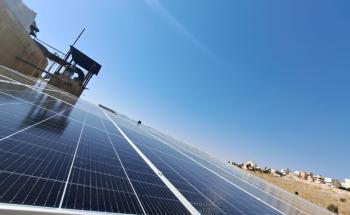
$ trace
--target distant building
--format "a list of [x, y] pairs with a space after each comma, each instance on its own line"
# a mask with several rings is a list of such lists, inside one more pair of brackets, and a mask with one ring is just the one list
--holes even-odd
[[314, 182], [313, 173], [309, 172], [308, 175], [309, 173], [307, 180], [309, 182]]
[[300, 179], [304, 180], [308, 180], [308, 181], [312, 182], [314, 181], [313, 177], [313, 173], [309, 172], [302, 172], [304, 171], [300, 172], [300, 177], [299, 175]]
[[247, 162], [243, 164], [243, 168], [246, 169], [250, 170], [254, 170], [258, 167], [256, 162], [254, 161], [247, 161]]
[[325, 179], [324, 178], [324, 177], [320, 175], [317, 175], [313, 176], [313, 178], [314, 182], [323, 184]]
[[326, 182], [324, 183], [331, 184], [332, 182], [332, 178], [326, 177], [324, 181]]
[[294, 170], [293, 175], [299, 177], [300, 175], [300, 171], [295, 171]]
[[273, 169], [271, 169], [271, 174], [274, 176], [278, 177], [282, 176], [282, 174], [279, 170]]
[[291, 175], [293, 179], [299, 179], [300, 175], [300, 171], [295, 171], [290, 174]]
[[350, 189], [350, 179], [349, 178], [345, 178], [344, 182], [340, 184], [342, 185], [341, 186], [347, 189]]
[[285, 176], [289, 174], [290, 173], [289, 169], [281, 169], [280, 171], [283, 176]]
[[342, 184], [338, 181], [340, 180], [334, 179], [332, 181], [332, 185], [335, 187], [340, 187], [341, 185]]
[[337, 179], [330, 178], [326, 177], [324, 180], [325, 183], [332, 186], [336, 187], [340, 187], [340, 185], [341, 185]]
[[300, 179], [305, 180], [309, 179], [308, 178], [308, 174], [307, 173], [302, 171], [301, 173], [300, 171], [300, 177], [299, 175]]

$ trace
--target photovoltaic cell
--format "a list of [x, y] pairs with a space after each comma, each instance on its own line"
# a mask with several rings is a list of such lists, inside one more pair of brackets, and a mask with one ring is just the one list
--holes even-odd
[[118, 136], [111, 135], [111, 140], [125, 168], [127, 174], [130, 179], [141, 202], [147, 214], [188, 214], [187, 210], [174, 195], [164, 184], [159, 178], [149, 167], [135, 151], [127, 142], [125, 139], [122, 139]]
[[[219, 174], [244, 190], [250, 193], [254, 194], [255, 197], [262, 199], [269, 205], [273, 205], [277, 210], [284, 210], [287, 203], [286, 203], [281, 199], [277, 196], [276, 196], [264, 191], [268, 187], [263, 187], [266, 186], [266, 183], [258, 183], [259, 181], [250, 180], [231, 168], [229, 170], [221, 164], [208, 156], [190, 147], [183, 147], [180, 143], [179, 145], [176, 141], [166, 140], [170, 143], [175, 143], [172, 146], [198, 163], [211, 170]], [[293, 202], [288, 203], [288, 213], [297, 214], [307, 214], [299, 209], [292, 206]]]
[[132, 129], [138, 127], [134, 125], [130, 125], [124, 120], [117, 116], [113, 116], [113, 118], [122, 129], [133, 141], [155, 164], [162, 172], [183, 194], [201, 212], [205, 213], [209, 211], [209, 213], [238, 214], [252, 214], [256, 213], [263, 214], [280, 214], [279, 212], [267, 206], [243, 192], [222, 180], [215, 175], [193, 162], [181, 154], [156, 139], [150, 137], [139, 129]]
[[67, 167], [72, 156], [71, 147], [67, 143], [70, 138], [74, 138], [75, 131], [67, 128], [67, 133], [59, 133], [47, 132], [46, 128], [52, 125], [51, 130], [55, 131], [57, 127], [55, 120], [57, 116], [53, 115], [53, 117], [41, 123], [28, 128], [28, 129], [16, 134], [2, 138], [0, 144], [0, 171], [1, 175], [0, 190], [0, 202], [4, 202], [35, 205], [51, 207], [56, 207], [58, 204], [58, 198], [62, 191], [63, 185], [62, 181], [67, 173]]
[[[63, 205], [66, 208], [90, 210], [94, 211], [132, 213], [142, 213], [141, 208], [137, 201], [135, 194], [132, 189], [117, 157], [114, 152], [111, 144], [108, 139], [107, 133], [88, 126], [84, 126], [84, 127], [73, 165], [72, 173], [70, 178], [66, 196]], [[84, 193], [88, 193], [85, 197]], [[94, 196], [94, 198], [90, 198], [90, 196]]]
[[[202, 214], [282, 214], [307, 214], [302, 211], [318, 214], [328, 214], [324, 210], [294, 198], [289, 195], [272, 188], [267, 184], [235, 169], [229, 168], [206, 154], [180, 143], [145, 126], [137, 126], [137, 123], [124, 116], [101, 110], [98, 106], [77, 98], [47, 84], [6, 69], [0, 65], [0, 213], [3, 206], [8, 210], [17, 210], [10, 206], [26, 205], [52, 208], [55, 214], [59, 208], [63, 212], [78, 210], [88, 213], [165, 214], [190, 214], [186, 200]], [[141, 157], [140, 152], [150, 160], [145, 163], [145, 158]], [[165, 177], [174, 187], [164, 183]], [[287, 204], [284, 200], [286, 195], [291, 199]], [[271, 189], [277, 194], [267, 193], [267, 189]], [[147, 162], [151, 162], [158, 170], [156, 170]], [[180, 198], [177, 192], [181, 193], [185, 200]], [[18, 81], [15, 83], [8, 83], [9, 80]], [[117, 129], [116, 124], [121, 128], [122, 133]], [[303, 210], [297, 210], [297, 206]]]

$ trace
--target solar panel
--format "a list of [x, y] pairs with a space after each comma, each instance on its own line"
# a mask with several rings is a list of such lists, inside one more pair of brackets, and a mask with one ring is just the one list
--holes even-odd
[[175, 140], [149, 127], [141, 125], [123, 115], [113, 113], [107, 109], [74, 97], [56, 88], [0, 66], [0, 212], [13, 213], [20, 211], [27, 213], [76, 214], [114, 213], [119, 214], [328, 214], [326, 211], [314, 205], [239, 170], [229, 167], [207, 154]]
[[[244, 214], [254, 213], [263, 214], [280, 214], [277, 210], [273, 209], [235, 187], [223, 182], [219, 177], [194, 162], [179, 152], [166, 145], [160, 141], [148, 135], [140, 129], [134, 129], [120, 118], [114, 116], [114, 118], [118, 123], [141, 149], [161, 170], [176, 186], [190, 200], [193, 205], [197, 206], [199, 211], [205, 214], [205, 213]], [[253, 205], [257, 207], [252, 207]]]

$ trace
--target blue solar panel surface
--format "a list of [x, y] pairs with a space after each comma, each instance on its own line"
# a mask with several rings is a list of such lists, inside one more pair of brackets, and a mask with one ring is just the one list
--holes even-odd
[[131, 124], [117, 116], [113, 116], [113, 118], [139, 147], [165, 175], [190, 201], [201, 213], [208, 214], [280, 214], [279, 212], [266, 205], [244, 192], [224, 181], [216, 175], [197, 164], [180, 153], [144, 132], [140, 129], [132, 128], [137, 126]]
[[20, 86], [7, 83], [1, 83], [0, 102], [1, 108], [0, 115], [2, 120], [1, 127], [0, 158], [0, 172], [1, 176], [0, 189], [0, 202], [51, 207], [57, 207], [93, 211], [141, 214], [171, 214], [171, 212], [182, 214], [188, 213], [186, 209], [118, 132], [114, 126], [101, 113], [97, 116], [94, 114], [102, 111], [96, 106], [91, 106], [93, 113], [76, 108], [63, 102], [24, 86]]
[[145, 126], [141, 126], [124, 116], [115, 114], [90, 103], [83, 101], [49, 87], [39, 88], [0, 80], [0, 210], [3, 203], [8, 207], [22, 205], [71, 211], [84, 211], [88, 213], [157, 214], [241, 214], [249, 215], [262, 214], [308, 214], [298, 207], [296, 202], [288, 202], [266, 191], [267, 185], [227, 166], [206, 154], [176, 141]]

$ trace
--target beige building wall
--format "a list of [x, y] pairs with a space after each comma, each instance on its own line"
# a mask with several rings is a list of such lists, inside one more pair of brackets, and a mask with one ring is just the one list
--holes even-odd
[[16, 57], [17, 56], [33, 64], [42, 69], [45, 69], [48, 63], [48, 61], [41, 51], [33, 41], [23, 27], [9, 9], [4, 1], [0, 0], [0, 64], [25, 74], [30, 75], [34, 77], [39, 77], [42, 72], [38, 70], [29, 65], [17, 60]]
[[83, 89], [80, 83], [72, 80], [66, 76], [62, 74], [59, 74], [55, 76], [58, 78], [51, 78], [48, 83], [65, 91], [74, 95], [78, 97], [80, 96], [83, 90]]

